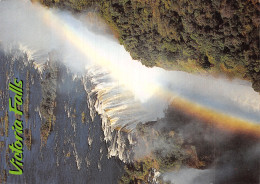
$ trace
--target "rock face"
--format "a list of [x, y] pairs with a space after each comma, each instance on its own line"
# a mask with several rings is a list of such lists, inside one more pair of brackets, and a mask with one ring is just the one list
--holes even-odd
[[56, 94], [57, 86], [58, 72], [59, 70], [58, 65], [59, 67], [58, 61], [53, 57], [54, 53], [52, 53], [49, 58], [50, 58], [48, 62], [45, 63], [45, 66], [43, 71], [42, 74], [43, 81], [41, 83], [42, 87], [42, 91], [43, 99], [41, 105], [41, 113], [45, 119], [47, 122], [53, 114], [53, 113], [55, 106], [55, 102], [54, 104], [57, 95]]
[[252, 85], [253, 89], [258, 92], [260, 92], [260, 79], [259, 81], [255, 81]]
[[[121, 174], [123, 167], [123, 163], [117, 158], [107, 158], [108, 153], [106, 144], [104, 140], [100, 116], [96, 115], [92, 122], [90, 110], [87, 105], [87, 101], [94, 101], [93, 97], [89, 97], [84, 89], [83, 82], [81, 77], [77, 77], [65, 66], [61, 63], [54, 63], [58, 60], [53, 56], [49, 55], [49, 62], [38, 71], [35, 61], [29, 60], [26, 54], [18, 49], [10, 49], [5, 52], [0, 49], [0, 99], [0, 136], [0, 157], [1, 161], [0, 168], [0, 180], [9, 183], [79, 183], [83, 181], [88, 181], [88, 183], [116, 183]], [[13, 155], [12, 151], [7, 147], [15, 139], [11, 124], [15, 118], [12, 113], [8, 116], [8, 98], [9, 100], [8, 84], [15, 76], [24, 81], [25, 86], [29, 83], [29, 90], [24, 90], [24, 97], [30, 91], [28, 109], [29, 116], [26, 122], [24, 122], [24, 144], [28, 147], [24, 149], [24, 158], [23, 156], [24, 170], [23, 177], [14, 177], [7, 172], [11, 168], [9, 162]], [[40, 111], [41, 102], [50, 106], [44, 118]], [[48, 134], [48, 141], [42, 146], [41, 130], [46, 130]], [[51, 125], [44, 129], [46, 117], [54, 117]], [[91, 140], [91, 146], [88, 145], [88, 139]], [[8, 118], [11, 123], [8, 125]], [[4, 123], [7, 116], [6, 124]], [[53, 121], [57, 122], [54, 125]], [[43, 90], [42, 88], [48, 88]]]
[[52, 125], [55, 123], [55, 114], [54, 116], [55, 103], [57, 95], [58, 79], [59, 71], [61, 66], [60, 65], [56, 55], [55, 56], [55, 52], [53, 52], [49, 54], [49, 59], [50, 60], [45, 63], [44, 69], [42, 72], [42, 79], [41, 83], [42, 89], [42, 100], [40, 106], [40, 112], [43, 118], [43, 120], [41, 129], [41, 133], [42, 143], [46, 143], [47, 140], [51, 130]]

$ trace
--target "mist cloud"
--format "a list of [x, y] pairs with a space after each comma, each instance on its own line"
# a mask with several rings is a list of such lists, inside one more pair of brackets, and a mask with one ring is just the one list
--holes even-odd
[[[0, 2], [0, 42], [7, 51], [14, 44], [18, 44], [23, 49], [35, 60], [40, 63], [45, 62], [48, 57], [48, 53], [55, 50], [59, 53], [62, 61], [73, 70], [78, 71], [84, 71], [86, 65], [94, 65], [99, 64], [98, 58], [104, 58], [104, 65], [99, 66], [109, 71], [115, 84], [121, 87], [123, 86], [132, 92], [136, 99], [147, 112], [150, 116], [148, 120], [154, 120], [158, 117], [163, 117], [163, 112], [171, 100], [177, 95], [218, 111], [237, 117], [248, 119], [256, 123], [260, 123], [260, 95], [252, 90], [250, 82], [238, 80], [230, 81], [224, 78], [217, 79], [212, 77], [204, 76], [198, 76], [181, 72], [168, 72], [159, 68], [147, 68], [139, 62], [132, 60], [128, 52], [110, 35], [103, 33], [100, 29], [96, 35], [94, 27], [90, 30], [82, 15], [72, 15], [71, 13], [53, 9], [46, 9], [39, 5], [32, 5], [30, 1], [9, 0]], [[208, 170], [200, 170], [184, 168], [178, 173], [169, 173], [165, 174], [165, 178], [183, 184], [211, 182], [214, 172], [220, 176], [224, 174], [231, 176], [238, 175], [247, 176], [233, 170], [236, 162], [243, 165], [249, 165], [240, 171], [246, 172], [246, 169], [253, 173], [256, 166], [254, 164], [258, 157], [259, 149], [259, 145], [254, 150], [255, 142], [248, 147], [243, 146], [239, 151], [244, 152], [238, 160], [235, 159], [226, 165], [221, 165], [215, 171], [212, 167]], [[68, 28], [81, 42], [76, 45], [69, 40], [70, 35], [64, 36]], [[227, 161], [233, 157], [237, 152], [231, 151], [217, 158]], [[167, 146], [163, 140], [158, 140], [154, 147], [151, 147], [145, 154], [157, 149], [159, 145], [163, 145]], [[51, 14], [59, 20], [59, 26], [54, 19], [44, 19]], [[194, 127], [188, 125], [183, 129], [188, 132], [193, 130]], [[203, 138], [210, 143], [210, 136]], [[54, 27], [65, 26], [59, 30]], [[162, 127], [167, 128], [163, 123]], [[168, 95], [164, 95], [166, 90]], [[129, 119], [134, 118], [129, 115]], [[87, 44], [89, 47], [84, 48]], [[170, 122], [173, 124], [177, 122]]]

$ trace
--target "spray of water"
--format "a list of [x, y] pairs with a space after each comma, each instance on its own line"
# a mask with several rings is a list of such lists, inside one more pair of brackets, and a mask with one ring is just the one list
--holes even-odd
[[[68, 13], [56, 10], [48, 10], [38, 5], [33, 5], [29, 2], [15, 1], [3, 1], [1, 4], [1, 26], [0, 35], [2, 44], [6, 46], [12, 43], [19, 43], [23, 49], [27, 49], [31, 57], [40, 62], [45, 60], [49, 51], [54, 50], [59, 51], [65, 63], [75, 69], [82, 69], [82, 67], [97, 65], [103, 69], [104, 73], [109, 73], [109, 77], [113, 82], [112, 86], [126, 89], [132, 93], [136, 101], [141, 104], [142, 108], [154, 115], [151, 119], [162, 116], [164, 108], [166, 107], [166, 101], [173, 97], [179, 96], [226, 114], [256, 122], [260, 120], [260, 96], [252, 90], [249, 83], [240, 81], [235, 81], [231, 82], [225, 79], [217, 79], [209, 77], [204, 77], [192, 75], [181, 72], [167, 72], [158, 68], [147, 68], [139, 62], [133, 60], [130, 56], [118, 42], [107, 35], [96, 34], [89, 30], [87, 23]], [[115, 96], [112, 91], [110, 96]]]
[[[113, 156], [117, 155], [121, 160], [127, 160], [128, 156], [125, 153], [125, 142], [121, 137], [120, 132], [113, 136], [112, 133], [114, 128], [119, 127], [129, 130], [133, 130], [138, 122], [144, 122], [163, 117], [163, 111], [168, 105], [172, 105], [184, 111], [189, 114], [196, 114], [196, 117], [204, 119], [215, 117], [213, 123], [217, 124], [230, 117], [233, 124], [229, 124], [229, 120], [220, 125], [225, 129], [227, 124], [236, 128], [230, 128], [239, 131], [244, 127], [249, 126], [247, 133], [253, 133], [260, 136], [260, 130], [259, 126], [260, 120], [260, 95], [252, 90], [250, 83], [238, 80], [230, 81], [224, 78], [217, 79], [212, 77], [198, 76], [181, 72], [171, 72], [158, 68], [148, 68], [144, 66], [138, 61], [134, 61], [121, 45], [111, 35], [105, 34], [97, 34], [90, 29], [88, 24], [84, 19], [63, 11], [51, 9], [48, 10], [36, 4], [32, 5], [29, 1], [8, 0], [10, 1], [0, 1], [0, 42], [3, 47], [8, 50], [13, 44], [19, 45], [21, 50], [27, 53], [29, 57], [37, 62], [38, 66], [46, 60], [50, 51], [56, 50], [59, 54], [63, 62], [73, 70], [86, 72], [84, 81], [90, 80], [95, 87], [92, 89], [88, 89], [85, 84], [85, 89], [89, 96], [96, 94], [98, 98], [96, 102], [89, 101], [89, 107], [95, 108], [102, 117], [102, 127], [104, 131], [106, 141], [110, 142], [109, 151], [109, 156]], [[193, 173], [195, 178], [198, 174], [205, 173], [202, 171], [187, 170], [178, 176], [174, 175], [175, 181], [177, 181], [179, 176], [189, 173]], [[170, 179], [173, 175], [170, 173], [166, 179]], [[127, 140], [131, 142], [131, 135]], [[175, 103], [168, 103], [175, 100]], [[91, 113], [93, 118], [95, 113]]]

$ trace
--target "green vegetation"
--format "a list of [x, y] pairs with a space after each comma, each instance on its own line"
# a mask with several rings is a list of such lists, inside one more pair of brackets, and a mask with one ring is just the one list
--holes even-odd
[[40, 129], [40, 133], [42, 144], [46, 144], [47, 142], [48, 137], [51, 131], [52, 124], [53, 120], [51, 119], [53, 119], [51, 115], [48, 120], [43, 123], [42, 124]]
[[4, 141], [0, 141], [0, 152], [2, 152], [5, 146], [5, 142]]
[[153, 172], [153, 169], [159, 169], [158, 164], [155, 160], [148, 157], [147, 157], [143, 159], [142, 160], [133, 162], [126, 165], [125, 166], [125, 173], [121, 178], [119, 181], [119, 184], [143, 184], [141, 183], [149, 184], [148, 179]]
[[5, 169], [4, 170], [3, 168], [2, 173], [0, 173], [0, 183], [3, 184], [1, 183], [6, 184], [7, 180], [7, 173]]
[[83, 124], [86, 120], [85, 114], [84, 110], [81, 114], [81, 121]]
[[9, 115], [8, 117], [8, 111], [6, 111], [4, 119], [5, 123], [5, 136], [8, 137], [9, 121], [8, 119]]
[[4, 136], [5, 132], [4, 131], [4, 117], [0, 117], [0, 136]]
[[[200, 160], [197, 154], [196, 147], [184, 141], [182, 134], [174, 131], [170, 128], [164, 129], [160, 129], [156, 126], [157, 122], [148, 122], [144, 124], [139, 123], [136, 128], [137, 131], [135, 136], [138, 140], [135, 153], [138, 159], [125, 165], [125, 173], [119, 181], [119, 183], [127, 183], [132, 184], [145, 183], [149, 183], [154, 174], [154, 171], [159, 171], [162, 173], [172, 171], [178, 171], [182, 166], [186, 167], [190, 167], [200, 169], [205, 167], [205, 162]], [[158, 124], [162, 123], [163, 120], [159, 120]], [[159, 182], [163, 183], [160, 178], [158, 178]], [[141, 151], [141, 156], [137, 154]]]
[[32, 136], [31, 129], [25, 129], [24, 131], [25, 141], [24, 139], [25, 143], [25, 144], [28, 150], [31, 150], [32, 138]]
[[29, 99], [30, 95], [29, 97], [30, 93], [30, 73], [31, 72], [27, 71], [26, 78], [26, 93], [24, 105], [24, 112], [26, 124], [27, 125], [29, 118]]
[[157, 66], [170, 70], [182, 70], [190, 72], [208, 72], [214, 74], [225, 73], [230, 77], [235, 77], [251, 79], [254, 90], [259, 91], [260, 85], [259, 34], [259, 3], [255, 3], [251, 1], [238, 0], [226, 1], [212, 1], [198, 0], [194, 1], [180, 0], [173, 1], [169, 0], [141, 1], [142, 0], [120, 0], [116, 1], [100, 1], [101, 14], [118, 32], [120, 41], [130, 53], [133, 58], [139, 60], [148, 67]]
[[54, 110], [56, 105], [55, 101], [56, 99], [57, 81], [58, 77], [58, 69], [59, 65], [55, 58], [55, 54], [51, 52], [50, 57], [50, 61], [47, 62], [44, 69], [43, 74], [43, 81], [41, 82], [42, 90], [42, 99], [40, 107], [40, 111], [44, 119], [42, 123], [41, 130], [41, 137], [42, 143], [46, 143], [51, 130], [52, 124], [54, 124], [56, 120], [56, 118], [54, 114]]
[[5, 141], [0, 141], [0, 148], [4, 148], [4, 144], [5, 146], [4, 142]]
[[5, 156], [5, 161], [8, 166], [10, 166], [9, 157], [10, 151], [9, 147], [6, 147]]
[[227, 1], [197, 0], [193, 1], [183, 0], [157, 0], [153, 1], [143, 0], [116, 0], [112, 1], [100, 0], [83, 0], [79, 1], [69, 0], [40, 0], [41, 3], [47, 6], [54, 6], [69, 9], [77, 12], [88, 9], [90, 7], [94, 7], [107, 22], [114, 31], [119, 40], [131, 54], [132, 58], [140, 61], [145, 65], [149, 67], [156, 66], [164, 68], [168, 70], [179, 70], [196, 73], [209, 73], [213, 75], [218, 75], [223, 73], [232, 78], [236, 77], [252, 81], [252, 86], [256, 91], [260, 92], [259, 28], [260, 22], [259, 16], [260, 6], [259, 2], [255, 0], [233, 0]]
[[69, 151], [66, 155], [67, 159], [68, 158], [72, 155], [71, 154]]
[[138, 124], [137, 129], [137, 137], [142, 140], [143, 144], [140, 145], [146, 154], [148, 152], [153, 159], [155, 159], [159, 166], [157, 169], [162, 172], [165, 172], [171, 170], [178, 170], [183, 165], [189, 165], [190, 167], [197, 168], [204, 166], [203, 162], [200, 162], [197, 156], [196, 152], [196, 148], [193, 146], [188, 144], [184, 144], [184, 140], [181, 133], [177, 133], [170, 129], [166, 129], [158, 130], [150, 124], [146, 123], [147, 124]]

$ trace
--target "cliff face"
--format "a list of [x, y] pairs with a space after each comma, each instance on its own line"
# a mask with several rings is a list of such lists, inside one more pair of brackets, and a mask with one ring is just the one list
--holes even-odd
[[[91, 113], [87, 102], [93, 102], [95, 97], [89, 97], [84, 88], [84, 83], [83, 78], [70, 71], [61, 61], [54, 52], [49, 53], [47, 62], [43, 65], [38, 64], [36, 61], [28, 59], [27, 54], [20, 50], [14, 45], [7, 50], [2, 49], [0, 44], [0, 136], [0, 157], [1, 161], [0, 168], [0, 183], [76, 183], [83, 181], [88, 181], [91, 183], [115, 183], [121, 175], [124, 164], [117, 158], [107, 158], [108, 153], [101, 122], [100, 116], [96, 115], [94, 120], [91, 119]], [[8, 145], [13, 143], [15, 139], [15, 135], [12, 126], [16, 118], [13, 112], [10, 113], [8, 103], [9, 97], [14, 97], [12, 93], [8, 90], [9, 82], [13, 82], [14, 77], [23, 80], [23, 107], [24, 115], [22, 119], [24, 132], [23, 159], [23, 177], [15, 177], [9, 174], [9, 170], [14, 168], [10, 161], [14, 156]], [[91, 140], [91, 144], [87, 140]]]
[[225, 1], [198, 0], [194, 1], [180, 0], [170, 1], [172, 0], [147, 0], [143, 1], [139, 0], [121, 0], [107, 1], [103, 0], [95, 1], [79, 1], [75, 2], [64, 0], [55, 1], [41, 0], [42, 3], [48, 6], [55, 6], [76, 11], [82, 11], [90, 8], [98, 10], [101, 15], [117, 33], [120, 43], [124, 45], [134, 59], [138, 60], [148, 67], [158, 66], [170, 70], [179, 70], [196, 73], [209, 73], [214, 75], [225, 74], [231, 78], [236, 77], [252, 81], [252, 86], [256, 91], [260, 92], [260, 71], [259, 48], [259, 28], [260, 20], [259, 16], [260, 6], [259, 2], [239, 0]]

